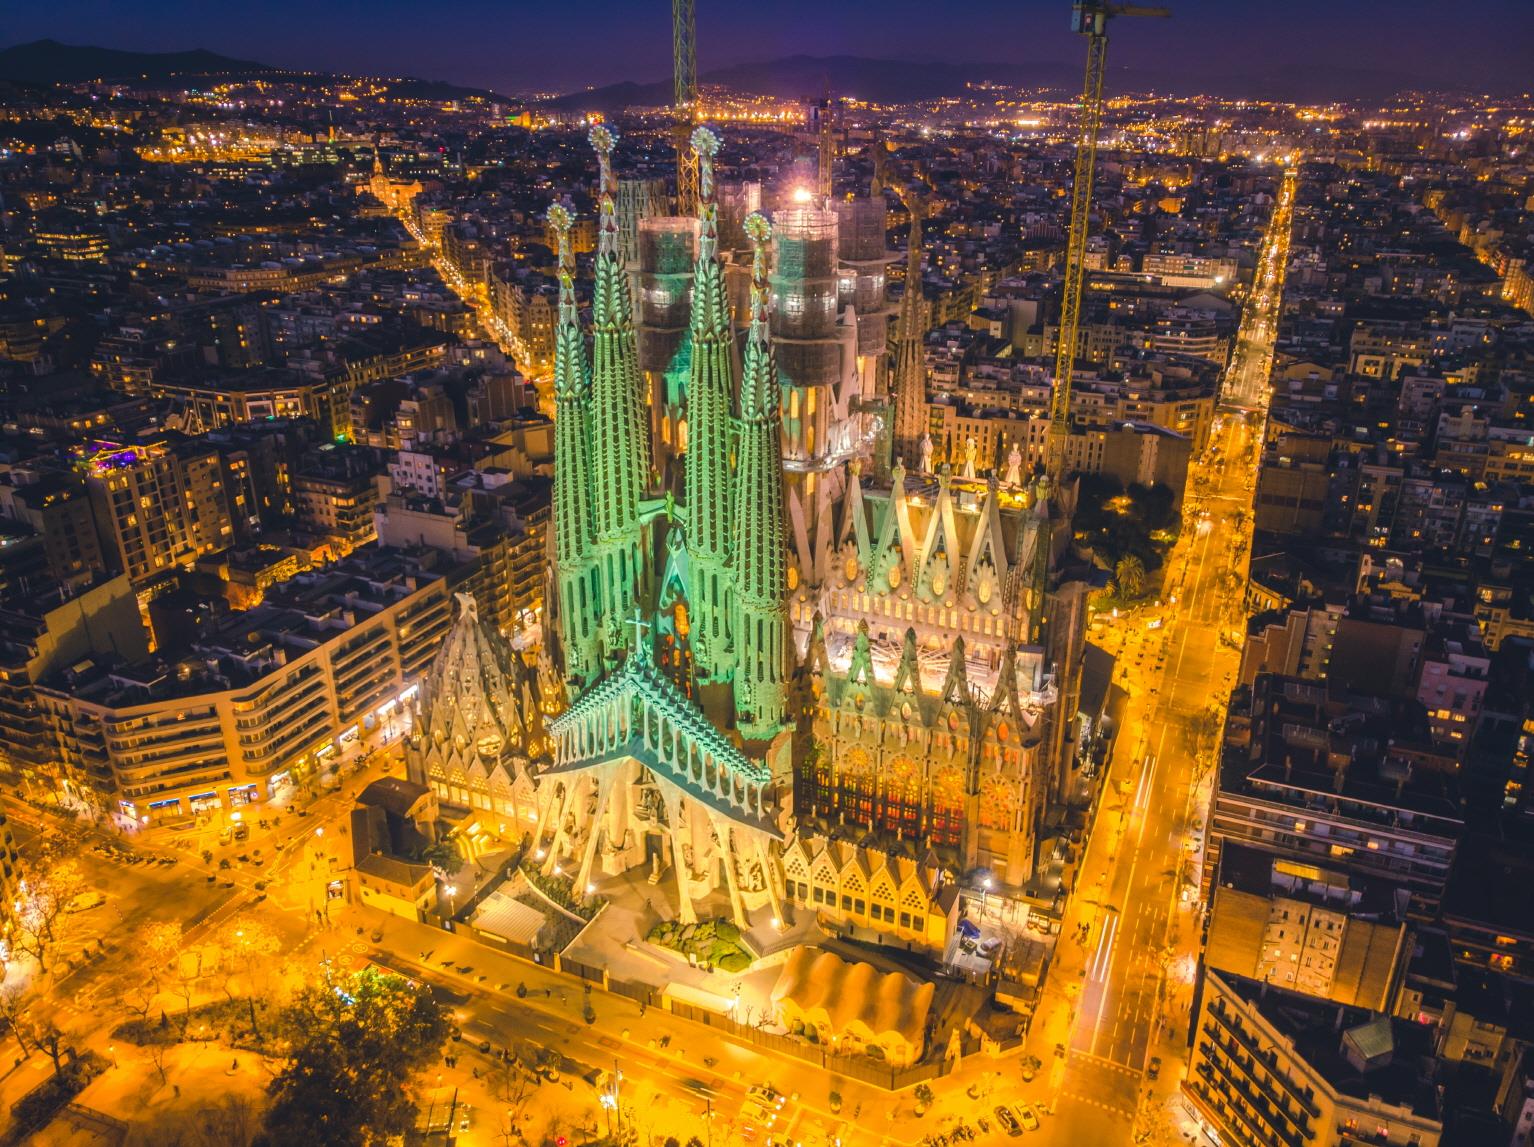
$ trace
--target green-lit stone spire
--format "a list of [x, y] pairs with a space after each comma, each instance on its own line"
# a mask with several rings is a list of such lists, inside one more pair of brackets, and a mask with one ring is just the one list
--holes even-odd
[[548, 219], [558, 238], [560, 297], [556, 337], [554, 386], [557, 406], [554, 493], [555, 559], [565, 677], [584, 684], [594, 675], [598, 662], [598, 643], [603, 613], [591, 555], [593, 542], [590, 497], [590, 379], [583, 333], [580, 328], [574, 289], [570, 240], [571, 212], [557, 203], [549, 209]]
[[691, 138], [699, 163], [699, 211], [700, 233], [691, 312], [691, 371], [687, 394], [688, 442], [684, 485], [686, 535], [690, 565], [691, 642], [696, 676], [704, 682], [725, 677], [731, 664], [732, 594], [728, 571], [731, 541], [731, 426], [734, 341], [722, 266], [717, 255], [718, 229], [713, 164], [720, 142], [708, 128], [698, 127]]
[[736, 639], [737, 663], [733, 685], [738, 728], [749, 739], [768, 739], [785, 727], [787, 648], [787, 549], [778, 404], [780, 391], [776, 362], [769, 334], [768, 246], [772, 229], [765, 218], [755, 212], [745, 220], [745, 231], [753, 246], [753, 274], [751, 290], [751, 322], [743, 358], [741, 389], [741, 434], [735, 486]]
[[590, 132], [590, 140], [599, 157], [601, 213], [593, 299], [593, 322], [591, 439], [594, 548], [604, 621], [611, 645], [627, 645], [627, 632], [620, 623], [641, 595], [643, 536], [638, 505], [650, 473], [649, 436], [628, 278], [619, 259], [614, 180], [610, 161], [615, 134], [600, 124]]

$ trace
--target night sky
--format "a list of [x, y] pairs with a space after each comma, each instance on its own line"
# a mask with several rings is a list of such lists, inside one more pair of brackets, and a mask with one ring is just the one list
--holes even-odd
[[[664, 78], [670, 70], [670, 9], [668, 0], [587, 0], [581, 3], [464, 0], [215, 0], [49, 0], [45, 3], [9, 0], [0, 19], [0, 47], [49, 36], [65, 42], [150, 51], [200, 47], [269, 64], [368, 74], [408, 74], [516, 92]], [[1260, 70], [1332, 73], [1362, 68], [1427, 84], [1534, 88], [1534, 0], [1393, 0], [1167, 0], [1175, 19], [1126, 21], [1112, 48], [1114, 62], [1149, 74], [1173, 74], [1214, 82]], [[697, 0], [699, 69], [797, 54], [1014, 62], [1075, 60], [1081, 48], [1068, 31], [1068, 0], [841, 0], [758, 0]]]

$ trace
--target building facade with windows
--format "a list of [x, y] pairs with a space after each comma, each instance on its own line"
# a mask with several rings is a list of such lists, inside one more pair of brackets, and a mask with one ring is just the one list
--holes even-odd
[[92, 779], [123, 819], [141, 824], [169, 822], [269, 800], [326, 770], [326, 763], [352, 738], [398, 716], [449, 627], [451, 590], [469, 571], [434, 568], [436, 551], [406, 552], [374, 549], [272, 588], [263, 604], [239, 614], [194, 642], [191, 655], [175, 664], [153, 659], [130, 665], [83, 662], [54, 676], [36, 690], [55, 732], [58, 753], [71, 773]]
[[1435, 1071], [1432, 1029], [1363, 1009], [1323, 1001], [1230, 974], [1211, 971], [1205, 974], [1184, 1093], [1225, 1142], [1290, 1147], [1436, 1147], [1443, 1133]]

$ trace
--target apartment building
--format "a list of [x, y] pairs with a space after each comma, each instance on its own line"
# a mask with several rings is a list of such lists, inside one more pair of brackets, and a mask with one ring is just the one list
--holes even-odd
[[1317, 863], [1398, 884], [1411, 891], [1414, 913], [1431, 913], [1443, 895], [1464, 825], [1455, 779], [1428, 750], [1425, 715], [1413, 702], [1367, 696], [1343, 689], [1335, 684], [1261, 673], [1250, 690], [1238, 690], [1232, 700], [1224, 757], [1209, 821], [1206, 883], [1226, 842], [1235, 841], [1277, 856]]
[[59, 585], [53, 593], [35, 595], [27, 601], [14, 601], [0, 611], [0, 769], [10, 783], [42, 798], [74, 806], [90, 803], [95, 786], [90, 778], [76, 776], [59, 767], [52, 728], [37, 696], [35, 685], [65, 667], [96, 656], [112, 656], [135, 661], [148, 655], [148, 642], [133, 587], [125, 574], [108, 577], [102, 574], [95, 585], [80, 586]]
[[295, 509], [299, 523], [326, 542], [335, 554], [344, 555], [374, 539], [374, 510], [379, 500], [372, 451], [357, 447], [325, 445], [309, 453], [293, 473], [291, 484]]
[[107, 565], [86, 487], [75, 475], [63, 473], [27, 473], [13, 470], [6, 480], [0, 480], [0, 515], [29, 525], [41, 539], [50, 573], [58, 582], [74, 585], [89, 585]]
[[125, 572], [135, 584], [144, 585], [179, 567], [190, 567], [199, 557], [231, 545], [234, 534], [219, 451], [207, 442], [168, 438], [140, 443], [97, 441], [84, 448], [80, 461], [98, 526], [109, 543], [109, 567]]
[[1227, 973], [1206, 972], [1184, 1093], [1225, 1142], [1288, 1147], [1362, 1147], [1366, 1144], [1396, 1147], [1436, 1147], [1443, 1133], [1435, 1070], [1433, 1029], [1375, 1012], [1321, 1000]]
[[369, 547], [321, 570], [300, 574], [269, 590], [264, 604], [233, 616], [194, 643], [192, 656], [173, 664], [156, 658], [126, 665], [84, 660], [38, 687], [38, 694], [53, 723], [64, 765], [107, 786], [120, 816], [140, 824], [162, 823], [268, 800], [323, 770], [325, 760], [346, 741], [386, 718], [428, 665], [450, 622], [452, 592], [471, 572], [434, 550]]
[[327, 438], [350, 430], [349, 386], [340, 376], [316, 377], [293, 370], [270, 367], [259, 367], [208, 379], [160, 379], [150, 386], [152, 395], [177, 400], [199, 428], [207, 430], [271, 419], [310, 419], [316, 423]]
[[1222, 851], [1211, 904], [1203, 958], [1205, 966], [1334, 1002], [1390, 1011], [1411, 950], [1411, 932], [1402, 917], [1408, 899], [1397, 886], [1349, 874], [1341, 869], [1282, 858], [1228, 841]]
[[1154, 277], [1162, 286], [1200, 290], [1225, 289], [1234, 284], [1240, 269], [1235, 258], [1179, 252], [1152, 252], [1144, 255], [1142, 262], [1142, 273]]

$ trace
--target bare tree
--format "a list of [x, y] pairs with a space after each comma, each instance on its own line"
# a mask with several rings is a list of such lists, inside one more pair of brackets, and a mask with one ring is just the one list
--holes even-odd
[[157, 989], [161, 983], [161, 977], [170, 971], [182, 951], [184, 935], [181, 922], [172, 920], [147, 924], [138, 931], [135, 943], [136, 949], [141, 955], [141, 966]]
[[221, 967], [224, 972], [224, 992], [232, 1004], [236, 998], [232, 983], [235, 976], [243, 976], [246, 982], [246, 997], [252, 1034], [260, 1039], [256, 1000], [269, 990], [273, 959], [281, 950], [281, 941], [270, 925], [262, 918], [241, 919], [236, 917], [221, 929], [215, 941], [222, 960]]
[[184, 1038], [189, 1027], [191, 1006], [195, 985], [203, 974], [203, 950], [199, 947], [195, 947], [181, 953], [171, 964], [170, 972], [173, 978], [176, 993], [183, 1001], [183, 1013], [181, 1019], [181, 1030]]
[[46, 847], [35, 859], [24, 865], [18, 883], [14, 917], [15, 923], [9, 938], [10, 948], [34, 959], [40, 971], [47, 971], [56, 952], [68, 933], [70, 903], [85, 889], [86, 881], [77, 859], [60, 849]]
[[165, 1067], [166, 1060], [171, 1045], [155, 1038], [151, 1035], [147, 1042], [143, 1045], [152, 1065], [155, 1069], [162, 1087], [167, 1083], [167, 1073]]
[[239, 1095], [228, 1095], [214, 1103], [166, 1113], [146, 1126], [135, 1126], [124, 1147], [248, 1147], [254, 1138], [258, 1121], [257, 1113], [248, 1099]]
[[258, 1114], [249, 1099], [242, 1095], [232, 1094], [223, 1097], [218, 1103], [200, 1108], [194, 1113], [195, 1144], [199, 1147], [248, 1147], [255, 1135], [259, 1123]]
[[147, 1028], [149, 1024], [149, 1018], [159, 994], [158, 982], [152, 977], [148, 979], [137, 979], [127, 988], [122, 997], [123, 1006], [133, 1018], [137, 1019]]
[[30, 1045], [30, 1012], [32, 997], [28, 985], [21, 982], [13, 982], [0, 989], [0, 1025], [14, 1033], [19, 1049], [23, 1055], [28, 1055], [33, 1049]]
[[75, 1056], [69, 1037], [58, 1024], [55, 1017], [40, 994], [27, 984], [14, 983], [0, 990], [0, 1019], [9, 1025], [23, 1054], [28, 1055], [34, 1050], [43, 1052], [53, 1062], [55, 1074], [61, 1073], [66, 1059], [72, 1062]]

